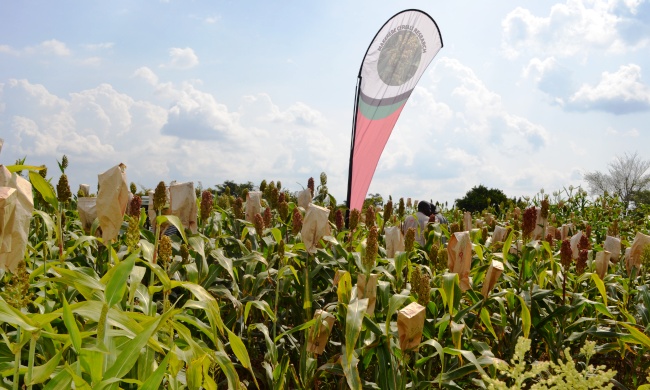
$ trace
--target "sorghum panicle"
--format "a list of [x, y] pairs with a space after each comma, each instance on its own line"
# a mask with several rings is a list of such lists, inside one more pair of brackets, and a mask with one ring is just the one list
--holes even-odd
[[370, 272], [374, 268], [378, 251], [379, 246], [378, 241], [378, 231], [376, 226], [372, 226], [369, 231], [366, 243], [366, 252], [363, 261], [364, 266], [367, 272]]
[[405, 207], [404, 198], [400, 198], [398, 206], [398, 216], [401, 220], [404, 216], [405, 210]]
[[335, 225], [337, 229], [339, 232], [343, 230], [344, 228], [344, 219], [342, 211], [339, 209], [337, 209], [335, 215]]
[[264, 227], [269, 228], [271, 227], [272, 223], [272, 214], [271, 209], [272, 208], [268, 207], [264, 210], [263, 220], [264, 224]]
[[250, 239], [247, 238], [244, 243], [245, 246], [249, 252], [252, 251], [252, 244], [250, 240]]
[[579, 243], [578, 244], [578, 248], [581, 250], [586, 250], [590, 249], [590, 242], [586, 235], [584, 234], [583, 234], [580, 239]]
[[562, 240], [560, 256], [561, 258], [561, 263], [565, 270], [569, 268], [572, 262], [572, 251], [570, 241], [569, 239]]
[[586, 268], [588, 256], [588, 250], [584, 249], [579, 251], [579, 255], [577, 260], [576, 261], [576, 271], [578, 275], [582, 275], [584, 271]]
[[134, 249], [138, 244], [140, 239], [139, 220], [134, 217], [128, 217], [128, 226], [125, 239], [125, 243], [130, 250]]
[[536, 218], [537, 218], [536, 213], [536, 208], [533, 206], [525, 209], [523, 219], [523, 228], [522, 234], [525, 239], [530, 238], [535, 228]]
[[301, 231], [302, 227], [302, 215], [298, 209], [297, 207], [293, 209], [292, 222], [292, 231], [294, 235], [296, 235]]
[[388, 201], [384, 207], [383, 217], [384, 223], [385, 224], [389, 221], [392, 215], [393, 211], [393, 204], [392, 200], [388, 200]]
[[17, 309], [25, 308], [34, 300], [34, 294], [29, 291], [30, 285], [29, 278], [29, 274], [26, 269], [26, 262], [22, 259], [18, 264], [16, 270], [12, 275], [10, 281], [5, 285], [5, 290], [2, 294], [2, 296], [8, 304]]
[[313, 177], [310, 177], [308, 180], [308, 182], [307, 186], [309, 189], [311, 193], [312, 198], [314, 195], [315, 190], [315, 186]]
[[259, 191], [264, 192], [267, 186], [267, 183], [265, 179], [260, 183], [259, 190]]
[[165, 184], [162, 180], [157, 186], [154, 192], [153, 205], [155, 210], [160, 210], [164, 207], [167, 202], [167, 197], [166, 186]]
[[547, 241], [548, 242], [550, 247], [552, 248], [554, 243], [554, 238], [552, 234], [550, 233], [549, 232], [546, 236], [545, 241]]
[[349, 227], [350, 231], [351, 231], [355, 230], [358, 225], [360, 218], [361, 212], [357, 209], [353, 209], [350, 214], [349, 223]]
[[405, 237], [405, 252], [409, 252], [413, 251], [413, 249], [415, 238], [415, 232], [416, 234], [415, 228], [410, 227], [407, 231]]
[[592, 228], [590, 224], [587, 224], [585, 228], [585, 234], [588, 239], [591, 238]]
[[416, 267], [412, 274], [411, 279], [411, 289], [417, 296], [417, 300], [419, 304], [426, 307], [430, 300], [430, 279], [429, 275], [425, 272], [421, 272], [420, 266], [416, 266]]
[[66, 155], [63, 155], [61, 165], [63, 172], [66, 168], [67, 169], [69, 161]]
[[282, 238], [278, 244], [277, 253], [280, 259], [283, 259], [285, 254], [285, 244], [283, 239]]
[[257, 212], [254, 216], [254, 226], [258, 235], [262, 236], [264, 228], [264, 221], [262, 215], [258, 214]]
[[556, 229], [555, 232], [555, 238], [556, 240], [560, 240], [561, 238], [561, 231], [558, 229]]
[[369, 205], [366, 210], [365, 217], [365, 223], [367, 227], [370, 227], [375, 226], [375, 208], [371, 205]]
[[439, 247], [437, 244], [433, 244], [430, 249], [429, 253], [429, 257], [430, 265], [433, 269], [438, 270], [437, 264]]
[[437, 264], [438, 266], [436, 270], [441, 271], [447, 268], [448, 254], [447, 248], [441, 245], [438, 251]]
[[273, 209], [277, 209], [279, 202], [279, 190], [274, 186], [269, 192], [269, 202], [271, 206]]
[[234, 214], [236, 219], [244, 219], [243, 201], [241, 197], [237, 197], [234, 204], [233, 209]]
[[548, 218], [550, 205], [548, 198], [549, 197], [545, 197], [541, 202], [541, 210], [540, 214], [541, 218]]
[[133, 195], [133, 197], [130, 203], [129, 211], [129, 215], [133, 218], [137, 220], [139, 220], [141, 211], [142, 200], [140, 196], [136, 195]]
[[57, 198], [59, 202], [66, 203], [71, 199], [72, 195], [68, 181], [67, 176], [68, 175], [62, 174], [59, 180], [56, 188], [57, 190]]
[[44, 178], [48, 177], [47, 176], [47, 167], [45, 165], [41, 165], [42, 169], [39, 172], [40, 176], [42, 176]]
[[190, 253], [187, 244], [183, 243], [180, 247], [180, 254], [182, 261], [183, 264], [187, 264], [189, 261]]
[[481, 230], [481, 242], [484, 244], [486, 241], [488, 237], [488, 228], [484, 226]]
[[168, 269], [172, 256], [172, 242], [170, 237], [166, 235], [162, 235], [159, 242], [158, 247], [158, 259], [162, 265], [165, 270], [169, 270]]
[[137, 190], [136, 184], [133, 182], [131, 182], [130, 185], [130, 192], [134, 195], [136, 194]]
[[212, 193], [208, 190], [204, 190], [201, 195], [200, 214], [201, 220], [205, 222], [209, 217], [212, 211], [213, 207], [213, 200], [214, 198]]
[[450, 233], [453, 234], [453, 233], [460, 232], [460, 227], [459, 223], [455, 222], [450, 224]]
[[279, 203], [278, 210], [280, 216], [283, 222], [287, 220], [289, 207], [287, 202], [283, 200], [283, 201]]

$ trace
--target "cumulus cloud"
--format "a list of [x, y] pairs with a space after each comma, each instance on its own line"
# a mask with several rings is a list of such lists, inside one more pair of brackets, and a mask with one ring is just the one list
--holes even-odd
[[44, 41], [38, 46], [33, 50], [36, 52], [41, 52], [45, 54], [52, 54], [58, 56], [69, 56], [71, 53], [69, 49], [67, 48], [66, 44], [55, 39]]
[[153, 86], [157, 85], [159, 80], [158, 76], [149, 68], [147, 67], [140, 67], [134, 72], [133, 77], [140, 78], [144, 80]]
[[586, 56], [592, 50], [615, 52], [638, 49], [648, 45], [648, 38], [631, 40], [625, 35], [625, 27], [631, 23], [637, 23], [640, 4], [635, 2], [622, 2], [578, 0], [567, 0], [566, 2], [553, 5], [547, 16], [536, 16], [526, 8], [518, 7], [509, 13], [502, 22], [503, 34], [502, 50], [508, 58], [514, 58], [525, 52], [544, 53], [558, 57], [565, 57], [579, 55]]
[[563, 104], [565, 99], [569, 96], [572, 91], [572, 72], [566, 67], [561, 65], [555, 57], [549, 57], [543, 60], [536, 57], [529, 61], [528, 65], [524, 69], [523, 76], [532, 78], [539, 89], [553, 98], [555, 103]]
[[192, 48], [187, 47], [185, 48], [172, 48], [169, 50], [170, 62], [161, 66], [176, 69], [188, 69], [193, 67], [199, 64], [199, 60], [197, 56]]
[[608, 112], [619, 115], [633, 112], [646, 111], [650, 110], [650, 88], [641, 82], [641, 68], [635, 64], [621, 66], [615, 73], [603, 72], [600, 81], [594, 86], [587, 84], [582, 85], [571, 97], [569, 101], [569, 107], [576, 110], [596, 110]]

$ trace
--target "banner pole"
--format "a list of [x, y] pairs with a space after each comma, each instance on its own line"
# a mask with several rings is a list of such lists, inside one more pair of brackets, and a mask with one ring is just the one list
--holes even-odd
[[349, 168], [348, 178], [347, 199], [346, 204], [348, 208], [346, 215], [346, 222], [350, 211], [351, 194], [352, 180], [353, 165], [354, 147], [355, 142], [356, 122], [357, 117], [358, 113], [358, 103], [361, 81], [361, 75], [359, 74], [357, 81], [356, 89], [355, 94], [352, 127], [351, 143], [350, 147]]

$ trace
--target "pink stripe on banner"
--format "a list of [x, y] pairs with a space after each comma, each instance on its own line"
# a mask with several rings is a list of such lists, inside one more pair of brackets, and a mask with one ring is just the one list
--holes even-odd
[[403, 105], [387, 117], [379, 120], [371, 120], [367, 118], [359, 111], [357, 116], [352, 171], [352, 186], [350, 194], [350, 209], [356, 209], [361, 210], [370, 184], [378, 163], [380, 157], [394, 127], [404, 106]]

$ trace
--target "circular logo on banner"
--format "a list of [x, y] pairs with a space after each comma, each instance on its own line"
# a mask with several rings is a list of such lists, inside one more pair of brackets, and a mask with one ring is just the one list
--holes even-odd
[[377, 66], [378, 75], [385, 84], [391, 86], [398, 86], [404, 84], [414, 76], [418, 69], [422, 54], [422, 47], [419, 39], [416, 34], [408, 30], [401, 30], [390, 37], [381, 50]]

